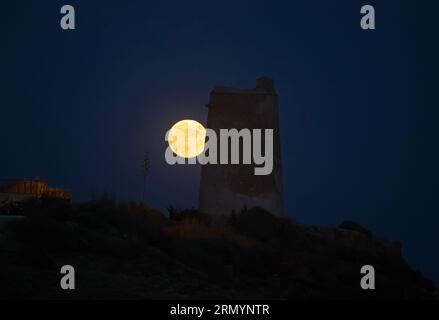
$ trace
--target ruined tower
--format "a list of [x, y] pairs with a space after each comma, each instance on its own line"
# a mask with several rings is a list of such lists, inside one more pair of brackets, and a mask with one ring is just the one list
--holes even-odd
[[205, 164], [202, 168], [199, 197], [199, 210], [204, 213], [229, 215], [233, 212], [238, 213], [245, 207], [249, 209], [256, 206], [261, 207], [275, 215], [283, 215], [282, 182], [280, 143], [277, 97], [272, 78], [257, 78], [256, 89], [240, 89], [224, 87], [215, 87], [211, 93], [208, 108], [207, 128], [214, 129], [219, 138], [219, 129], [273, 129], [273, 169], [270, 175], [254, 175], [255, 164]]

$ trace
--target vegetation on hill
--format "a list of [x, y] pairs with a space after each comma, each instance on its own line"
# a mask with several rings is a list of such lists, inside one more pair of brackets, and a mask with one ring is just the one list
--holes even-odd
[[[432, 282], [410, 268], [401, 257], [399, 244], [388, 242], [379, 238], [352, 222], [346, 223], [339, 228], [326, 228], [300, 225], [286, 218], [278, 218], [259, 208], [251, 208], [240, 213], [222, 217], [211, 217], [193, 210], [178, 210], [170, 208], [169, 217], [143, 204], [117, 203], [112, 197], [104, 196], [95, 201], [83, 204], [72, 204], [52, 199], [31, 200], [22, 208], [26, 218], [11, 222], [0, 227], [0, 298], [113, 299], [214, 299], [218, 298], [237, 299], [400, 298], [436, 298], [437, 294]], [[372, 293], [360, 289], [360, 267], [365, 264], [373, 264], [377, 273], [377, 290]], [[76, 274], [76, 291], [64, 291], [60, 289], [60, 268], [64, 265], [74, 265]]]

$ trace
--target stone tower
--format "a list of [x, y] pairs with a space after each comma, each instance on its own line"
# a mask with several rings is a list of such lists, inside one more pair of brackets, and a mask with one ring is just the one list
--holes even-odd
[[205, 213], [217, 215], [228, 215], [233, 212], [238, 213], [245, 207], [249, 208], [257, 206], [265, 209], [275, 215], [283, 215], [282, 180], [280, 141], [277, 98], [272, 78], [257, 78], [256, 89], [241, 89], [222, 87], [215, 87], [211, 93], [208, 108], [207, 128], [215, 130], [219, 138], [219, 129], [273, 129], [273, 171], [268, 175], [254, 175], [255, 165], [231, 164], [205, 164], [202, 168], [199, 197], [199, 210]]

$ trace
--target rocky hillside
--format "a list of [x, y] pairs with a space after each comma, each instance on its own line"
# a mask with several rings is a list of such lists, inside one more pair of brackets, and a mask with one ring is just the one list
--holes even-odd
[[[336, 228], [329, 228], [301, 225], [290, 220], [277, 218], [261, 209], [255, 208], [227, 218], [215, 219], [192, 210], [178, 211], [171, 209], [169, 218], [143, 205], [129, 204], [118, 204], [110, 198], [103, 198], [93, 203], [74, 205], [48, 199], [27, 203], [24, 209], [25, 218], [11, 221], [0, 226], [0, 298], [67, 299], [220, 299], [322, 299], [437, 298], [438, 294], [432, 282], [410, 268], [401, 256], [401, 245], [378, 237], [353, 222], [346, 222]], [[59, 286], [61, 265], [74, 265], [76, 273], [76, 291], [62, 291]], [[360, 267], [367, 264], [374, 266], [376, 271], [376, 290], [360, 290]]]

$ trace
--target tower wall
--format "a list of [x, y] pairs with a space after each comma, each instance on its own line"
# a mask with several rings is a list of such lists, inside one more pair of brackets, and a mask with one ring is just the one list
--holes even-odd
[[272, 80], [268, 78], [258, 78], [256, 89], [246, 90], [222, 87], [217, 87], [211, 92], [208, 112], [207, 127], [216, 131], [218, 139], [220, 129], [273, 129], [273, 171], [268, 175], [254, 175], [255, 165], [231, 164], [206, 164], [202, 168], [199, 198], [199, 210], [204, 213], [226, 215], [234, 212], [239, 213], [245, 207], [250, 208], [256, 206], [261, 207], [276, 215], [283, 215], [282, 182], [282, 177], [277, 97]]

